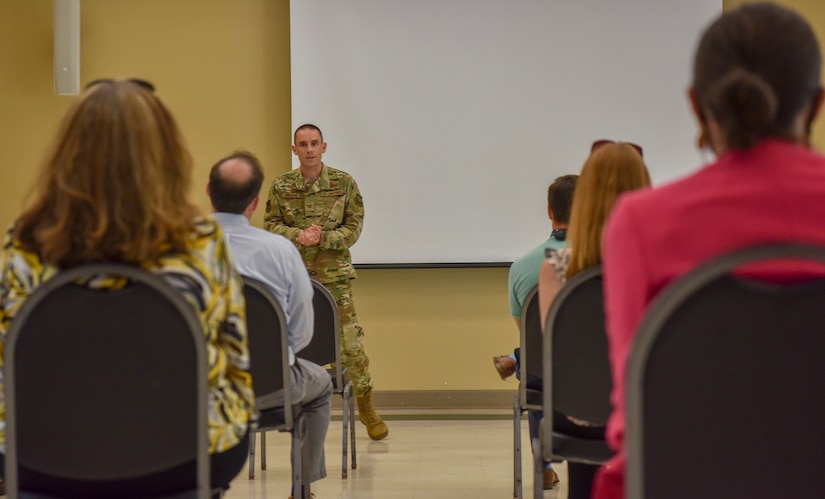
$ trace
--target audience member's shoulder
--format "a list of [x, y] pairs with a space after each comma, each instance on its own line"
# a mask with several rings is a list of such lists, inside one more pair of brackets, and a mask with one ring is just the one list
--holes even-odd
[[521, 270], [530, 265], [535, 258], [533, 258], [533, 254], [536, 250], [535, 248], [529, 252], [524, 254], [518, 258], [513, 261], [510, 268], [515, 271]]
[[39, 256], [32, 252], [25, 250], [20, 242], [15, 236], [15, 227], [18, 221], [15, 219], [8, 227], [3, 239], [2, 246], [0, 250], [0, 260], [3, 268], [0, 268], [0, 273], [5, 272], [7, 266], [12, 267], [12, 259], [18, 262], [25, 261], [33, 264], [39, 260]]
[[521, 257], [514, 260], [510, 265], [510, 273], [514, 275], [520, 272], [526, 268], [528, 261], [527, 254]]
[[712, 166], [705, 166], [699, 170], [688, 175], [657, 185], [623, 193], [619, 199], [620, 205], [626, 206], [633, 205], [645, 206], [649, 204], [657, 205], [662, 203], [667, 204], [669, 200], [680, 198], [680, 192], [695, 190], [697, 184], [701, 185], [705, 183], [704, 177], [709, 173]]
[[545, 253], [546, 260], [559, 272], [564, 272], [571, 258], [572, 253], [571, 248], [567, 247], [562, 248], [548, 248]]
[[677, 220], [683, 216], [691, 214], [691, 207], [701, 206], [708, 197], [720, 195], [719, 190], [709, 191], [709, 186], [716, 185], [727, 180], [725, 169], [717, 162], [704, 166], [690, 174], [658, 185], [628, 192], [621, 194], [610, 216], [612, 226], [618, 218], [633, 225], [634, 231], [638, 233], [651, 228], [648, 224], [657, 227], [666, 220]]
[[545, 254], [547, 260], [555, 272], [560, 281], [564, 282], [566, 279], [566, 270], [569, 265], [572, 254], [570, 247], [558, 248], [560, 249], [552, 248], [548, 248]]
[[15, 243], [14, 235], [14, 231], [17, 221], [16, 219], [10, 223], [7, 229], [3, 238], [3, 246], [2, 244], [3, 249], [10, 249]]
[[509, 272], [513, 276], [537, 273], [539, 266], [544, 254], [544, 244], [534, 248], [517, 259], [512, 262]]
[[223, 230], [218, 222], [208, 216], [197, 216], [193, 222], [193, 229], [189, 245], [190, 249], [196, 252], [211, 253], [215, 251], [221, 252], [224, 245]]
[[222, 231], [219, 224], [212, 218], [208, 216], [199, 216], [194, 219], [194, 227], [193, 238], [197, 240], [202, 239], [211, 239], [215, 238], [219, 235], [222, 235]]
[[545, 253], [545, 256], [549, 259], [555, 259], [560, 261], [569, 258], [572, 253], [571, 248], [566, 246], [561, 248], [548, 248]]

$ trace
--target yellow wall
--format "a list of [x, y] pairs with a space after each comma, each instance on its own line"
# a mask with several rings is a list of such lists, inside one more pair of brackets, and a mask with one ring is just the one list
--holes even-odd
[[[159, 94], [176, 115], [196, 159], [197, 168], [192, 195], [205, 210], [208, 206], [203, 190], [209, 167], [216, 159], [240, 146], [260, 155], [269, 179], [290, 168], [289, 25], [287, 0], [81, 0], [81, 78], [83, 82], [102, 77], [139, 76], [155, 82]], [[377, 390], [479, 390], [514, 389], [514, 382], [502, 383], [492, 370], [490, 356], [510, 351], [517, 341], [517, 332], [507, 310], [506, 269], [456, 269], [448, 270], [361, 270], [355, 285], [356, 304], [367, 335], [366, 342]], [[5, 227], [21, 209], [24, 194], [34, 180], [42, 154], [71, 98], [53, 95], [52, 70], [52, 0], [3, 0], [0, 4], [0, 226]], [[825, 6], [818, 0], [782, 1], [810, 18], [822, 40], [825, 36]], [[825, 143], [821, 128], [815, 131], [815, 143]], [[726, 8], [743, 3], [731, 0], [724, 3]]]
[[[157, 92], [175, 114], [198, 164], [192, 195], [204, 209], [209, 208], [204, 188], [211, 163], [240, 146], [259, 154], [270, 177], [289, 168], [290, 109], [288, 0], [229, 0], [81, 0], [81, 83], [105, 77], [140, 77], [154, 82]], [[0, 151], [0, 187], [0, 223], [5, 227], [20, 210], [24, 191], [32, 183], [44, 151], [72, 97], [54, 95], [52, 73], [52, 0], [4, 0], [0, 5]]]

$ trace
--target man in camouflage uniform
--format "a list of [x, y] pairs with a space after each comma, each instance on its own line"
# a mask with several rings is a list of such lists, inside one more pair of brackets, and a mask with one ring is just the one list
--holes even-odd
[[363, 330], [357, 319], [352, 299], [351, 279], [356, 277], [349, 249], [357, 241], [362, 229], [364, 212], [363, 201], [354, 179], [346, 173], [324, 165], [321, 159], [326, 147], [320, 129], [313, 124], [301, 125], [295, 132], [292, 151], [299, 158], [300, 168], [281, 175], [274, 180], [267, 205], [264, 223], [266, 229], [287, 238], [297, 246], [312, 278], [324, 284], [337, 302], [340, 320], [342, 360], [349, 372], [358, 404], [360, 420], [366, 425], [370, 438], [380, 440], [388, 435], [388, 427], [375, 410], [372, 398], [372, 386], [368, 369], [369, 361], [362, 344]]

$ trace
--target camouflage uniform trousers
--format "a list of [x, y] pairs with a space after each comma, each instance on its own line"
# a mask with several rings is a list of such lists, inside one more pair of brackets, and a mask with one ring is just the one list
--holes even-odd
[[352, 298], [352, 287], [349, 279], [323, 283], [332, 295], [338, 307], [340, 331], [340, 343], [343, 366], [347, 368], [349, 376], [353, 385], [353, 391], [356, 397], [361, 397], [369, 393], [372, 389], [371, 377], [368, 371], [369, 360], [363, 348], [362, 339], [364, 332], [362, 327], [358, 321]]

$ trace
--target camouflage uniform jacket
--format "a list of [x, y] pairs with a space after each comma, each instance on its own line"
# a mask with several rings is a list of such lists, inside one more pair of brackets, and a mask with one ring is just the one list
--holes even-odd
[[[276, 178], [273, 182], [267, 203], [264, 224], [267, 230], [284, 236], [297, 246], [303, 258], [311, 277], [323, 283], [328, 283], [356, 277], [349, 248], [356, 243], [362, 230], [364, 211], [363, 200], [353, 177], [342, 171], [323, 165], [318, 179], [310, 185], [306, 183], [298, 168]], [[300, 232], [315, 223], [323, 229], [320, 244], [302, 247], [297, 241]]]

